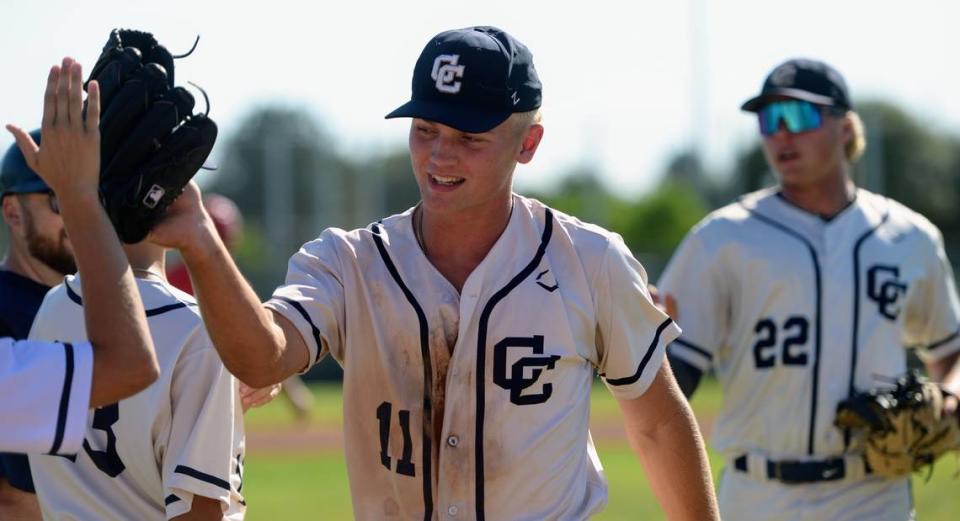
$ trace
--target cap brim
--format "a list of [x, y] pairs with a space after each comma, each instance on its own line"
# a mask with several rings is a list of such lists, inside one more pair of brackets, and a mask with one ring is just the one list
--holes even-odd
[[443, 124], [465, 132], [478, 133], [489, 131], [505, 121], [512, 113], [508, 111], [501, 112], [462, 106], [455, 104], [436, 101], [416, 100], [411, 100], [385, 116], [386, 119], [406, 117], [418, 118]]
[[40, 193], [52, 191], [46, 183], [39, 178], [34, 179], [18, 183], [10, 187], [4, 187], [0, 185], [2, 189], [2, 195], [33, 193]]
[[796, 99], [827, 106], [834, 106], [836, 103], [832, 98], [797, 89], [784, 88], [768, 90], [762, 94], [747, 101], [740, 107], [742, 111], [756, 112], [763, 106], [772, 101], [785, 98]]

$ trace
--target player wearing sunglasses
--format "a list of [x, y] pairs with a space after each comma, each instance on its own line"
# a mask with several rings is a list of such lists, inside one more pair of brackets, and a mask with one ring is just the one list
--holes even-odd
[[838, 403], [856, 392], [883, 386], [906, 371], [906, 347], [915, 348], [932, 376], [956, 392], [960, 370], [955, 369], [960, 343], [960, 307], [940, 231], [922, 216], [892, 200], [856, 187], [849, 172], [865, 148], [864, 129], [852, 106], [844, 78], [830, 66], [813, 60], [791, 60], [772, 70], [759, 94], [741, 107], [757, 116], [765, 154], [779, 185], [749, 194], [709, 215], [687, 235], [659, 281], [660, 292], [684, 333], [667, 348], [670, 363], [685, 394], [692, 395], [703, 373], [712, 369], [723, 387], [724, 401], [710, 440], [727, 461], [718, 495], [722, 518], [742, 521], [853, 520], [905, 521], [914, 517], [908, 478], [877, 477], [863, 459], [864, 435], [834, 425]]

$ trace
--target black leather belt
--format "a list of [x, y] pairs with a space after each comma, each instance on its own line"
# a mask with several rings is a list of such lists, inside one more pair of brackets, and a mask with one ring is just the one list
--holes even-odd
[[[840, 480], [846, 476], [844, 458], [834, 458], [820, 461], [766, 461], [766, 467], [767, 478], [785, 483], [809, 483]], [[734, 459], [734, 469], [744, 473], [748, 471], [746, 455], [742, 455]]]

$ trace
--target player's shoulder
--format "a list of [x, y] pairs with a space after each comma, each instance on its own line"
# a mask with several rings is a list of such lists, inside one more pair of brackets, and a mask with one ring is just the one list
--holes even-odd
[[731, 243], [742, 237], [744, 227], [754, 226], [758, 217], [762, 215], [767, 206], [776, 204], [777, 190], [773, 188], [766, 188], [741, 195], [735, 200], [710, 212], [691, 228], [686, 238], [698, 241], [707, 247], [711, 245], [718, 247]]
[[620, 235], [595, 224], [584, 221], [575, 216], [550, 207], [537, 199], [514, 195], [514, 212], [522, 212], [521, 217], [525, 217], [526, 226], [518, 226], [514, 229], [524, 229], [532, 237], [536, 233], [536, 240], [542, 242], [546, 239], [545, 254], [552, 259], [555, 270], [566, 269], [579, 271], [591, 279], [603, 270], [603, 266], [611, 259], [632, 257], [630, 250]]
[[925, 216], [894, 199], [862, 189], [858, 189], [857, 194], [858, 204], [881, 215], [888, 225], [900, 234], [913, 235], [931, 242], [939, 241], [941, 236], [940, 229]]
[[415, 207], [411, 207], [404, 212], [388, 216], [371, 223], [362, 228], [346, 229], [335, 227], [326, 228], [315, 238], [302, 246], [301, 253], [324, 258], [350, 256], [362, 256], [365, 249], [374, 248], [378, 240], [388, 245], [399, 237], [410, 234], [411, 226], [411, 218]]
[[[148, 323], [155, 337], [186, 338], [192, 335], [194, 331], [203, 329], [202, 318], [195, 298], [171, 285], [160, 277], [135, 278], [135, 280], [145, 311]], [[82, 307], [90, 304], [84, 299], [80, 275], [69, 275], [64, 278], [64, 282], [50, 290], [44, 303], [47, 312], [67, 311], [72, 316], [82, 316]]]
[[592, 252], [604, 252], [613, 243], [623, 243], [621, 236], [598, 225], [584, 221], [577, 217], [551, 207], [536, 199], [514, 194], [515, 211], [522, 211], [534, 225], [531, 230], [542, 235], [549, 222], [551, 239], [551, 243], [555, 242], [567, 244], [583, 255]]

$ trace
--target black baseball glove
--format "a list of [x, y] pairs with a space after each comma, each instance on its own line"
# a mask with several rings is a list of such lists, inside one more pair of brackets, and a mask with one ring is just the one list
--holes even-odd
[[101, 96], [101, 172], [100, 191], [104, 206], [121, 240], [126, 243], [137, 243], [144, 239], [155, 224], [207, 159], [217, 138], [217, 125], [205, 114], [193, 114], [195, 100], [186, 89], [174, 85], [174, 58], [168, 50], [158, 43], [152, 34], [134, 30], [117, 29], [112, 31], [88, 79], [99, 81]]

